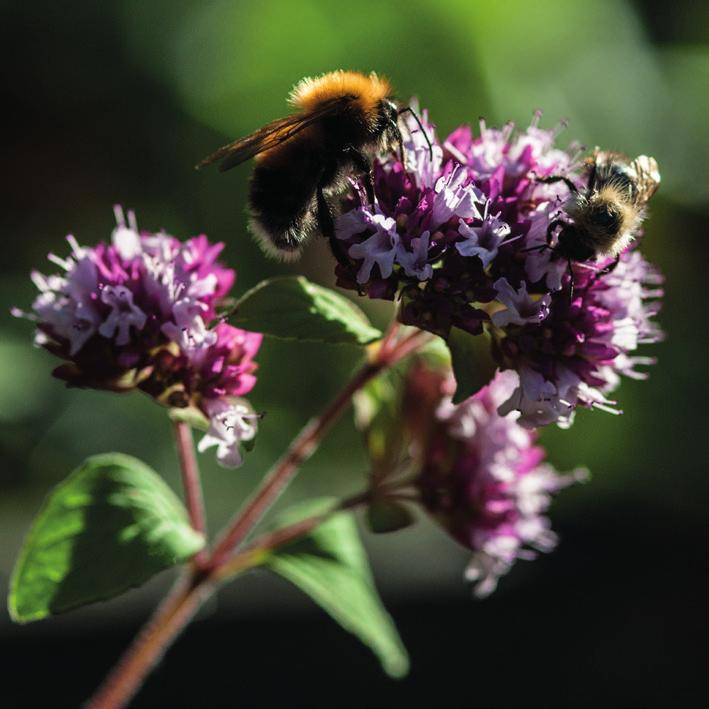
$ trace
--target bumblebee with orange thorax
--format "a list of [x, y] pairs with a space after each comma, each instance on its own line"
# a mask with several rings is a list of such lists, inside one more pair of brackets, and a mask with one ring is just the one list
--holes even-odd
[[[586, 189], [582, 191], [568, 178], [563, 176], [551, 176], [538, 178], [537, 182], [552, 183], [563, 181], [572, 193], [562, 208], [574, 222], [558, 219], [550, 223], [547, 232], [547, 247], [568, 261], [573, 284], [573, 272], [570, 265], [574, 262], [583, 262], [604, 258], [614, 258], [614, 262], [597, 272], [597, 277], [611, 272], [617, 264], [621, 254], [634, 238], [646, 214], [646, 205], [660, 184], [660, 177], [657, 164], [654, 158], [643, 155], [632, 160], [620, 153], [601, 151], [597, 148], [592, 158], [587, 161], [588, 177]], [[554, 234], [558, 229], [558, 241], [556, 246], [551, 246]]]
[[223, 147], [200, 162], [197, 169], [220, 160], [219, 170], [225, 171], [251, 158], [257, 160], [251, 179], [248, 201], [251, 231], [266, 253], [285, 260], [297, 258], [303, 242], [317, 230], [329, 239], [335, 256], [342, 261], [344, 257], [334, 236], [334, 211], [329, 199], [346, 189], [349, 175], [363, 176], [369, 202], [374, 200], [370, 161], [382, 152], [403, 144], [397, 117], [411, 108], [401, 107], [393, 100], [391, 84], [374, 73], [368, 75], [346, 71], [335, 71], [313, 79], [305, 78], [294, 87], [288, 100], [297, 111], [289, 116], [273, 121], [252, 134]]

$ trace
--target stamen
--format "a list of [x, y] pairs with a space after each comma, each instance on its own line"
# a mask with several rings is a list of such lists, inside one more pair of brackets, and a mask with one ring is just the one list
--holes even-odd
[[121, 205], [115, 204], [113, 208], [114, 215], [117, 225], [121, 227], [125, 227], [125, 219], [123, 209]]
[[67, 271], [71, 270], [73, 264], [71, 260], [63, 259], [50, 251], [47, 258], [52, 262]]

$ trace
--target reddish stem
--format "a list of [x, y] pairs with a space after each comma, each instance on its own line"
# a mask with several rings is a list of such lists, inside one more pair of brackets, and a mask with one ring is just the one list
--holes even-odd
[[369, 490], [341, 502], [331, 510], [319, 515], [310, 517], [262, 536], [223, 566], [213, 571], [211, 575], [192, 575], [178, 583], [172, 592], [139, 634], [98, 690], [86, 705], [86, 709], [119, 709], [127, 704], [139, 689], [145, 678], [177, 636], [216, 589], [218, 583], [261, 563], [270, 551], [303, 537], [338, 511], [355, 507], [369, 498]]
[[306, 535], [338, 512], [353, 508], [368, 501], [371, 497], [371, 491], [368, 489], [361, 493], [343, 500], [329, 510], [321, 514], [308, 517], [293, 524], [262, 535], [257, 539], [243, 548], [234, 556], [215, 570], [211, 576], [214, 581], [221, 581], [230, 578], [248, 568], [259, 563], [270, 551], [288, 544]]
[[[246, 536], [284, 490], [302, 464], [315, 450], [323, 435], [346, 408], [357, 391], [383, 370], [391, 366], [420, 346], [427, 336], [418, 332], [396, 343], [395, 333], [388, 334], [373, 361], [364, 366], [318, 418], [312, 419], [303, 429], [234, 522], [223, 535], [210, 559], [198, 564], [186, 581], [180, 583], [155, 613], [88, 704], [88, 709], [120, 709], [132, 698], [150, 671], [207, 598], [214, 592], [217, 582], [257, 564], [269, 550], [302, 536], [326, 519], [331, 513], [306, 519], [291, 526], [266, 535], [230, 559], [233, 550]], [[190, 429], [186, 424], [176, 422], [175, 427], [188, 508], [193, 527], [204, 532], [204, 514], [199, 476]], [[357, 505], [367, 497], [366, 493], [344, 502], [338, 509]]]
[[322, 415], [308, 422], [291, 444], [283, 457], [277, 462], [254, 495], [247, 503], [217, 544], [209, 562], [209, 567], [213, 569], [218, 567], [227, 560], [233, 550], [246, 536], [285, 489], [302, 464], [312, 455], [323, 435], [349, 404], [354, 394], [367, 382], [379, 373], [384, 366], [382, 362], [366, 364], [330, 404]]
[[219, 540], [208, 563], [209, 569], [215, 569], [224, 563], [282, 493], [305, 461], [313, 454], [323, 435], [337, 419], [350, 403], [354, 394], [383, 370], [391, 366], [416, 349], [430, 336], [418, 330], [408, 337], [395, 344], [393, 331], [399, 331], [396, 321], [382, 342], [387, 345], [380, 347], [373, 361], [367, 363], [354, 377], [319, 417], [311, 420], [301, 431], [291, 444], [285, 454], [275, 465], [255, 494], [242, 509], [226, 532]]
[[[175, 421], [173, 426], [179, 458], [186, 504], [191, 524], [194, 530], [205, 535], [206, 529], [205, 514], [199, 467], [195, 453], [191, 427], [185, 422]], [[208, 556], [206, 550], [202, 550], [195, 555], [195, 562], [202, 564]]]
[[212, 585], [205, 582], [193, 583], [191, 578], [178, 584], [138, 635], [100, 687], [86, 705], [86, 709], [119, 709], [127, 704], [139, 689], [147, 675], [158, 662], [165, 651], [191, 619], [205, 600], [210, 596], [214, 589]]

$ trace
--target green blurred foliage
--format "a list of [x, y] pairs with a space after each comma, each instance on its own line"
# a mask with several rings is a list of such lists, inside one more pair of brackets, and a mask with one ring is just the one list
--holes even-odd
[[[706, 222], [709, 211], [709, 133], [704, 127], [709, 106], [709, 5], [698, 3], [623, 2], [608, 0], [590, 3], [457, 0], [334, 3], [323, 0], [201, 1], [133, 0], [97, 4], [71, 1], [63, 3], [3, 4], [0, 43], [13, 69], [5, 84], [7, 114], [14, 123], [7, 155], [0, 290], [2, 313], [12, 305], [28, 308], [35, 292], [26, 275], [33, 268], [49, 271], [46, 252], [65, 253], [64, 234], [72, 231], [85, 244], [108, 238], [112, 225], [111, 205], [116, 201], [136, 210], [140, 226], [183, 236], [203, 232], [228, 244], [223, 257], [238, 270], [237, 294], [271, 275], [302, 273], [316, 282], [332, 285], [332, 262], [324, 243], [312, 243], [298, 264], [285, 265], [266, 260], [246, 233], [244, 211], [248, 166], [226, 174], [193, 172], [193, 163], [220, 145], [286, 113], [288, 90], [303, 76], [341, 68], [375, 70], [391, 78], [402, 99], [417, 95], [444, 135], [461, 122], [500, 124], [511, 118], [523, 126], [540, 107], [546, 127], [569, 120], [558, 140], [656, 156], [663, 174], [662, 189], [653, 201], [644, 250], [667, 273], [666, 306], [661, 318], [670, 338], [651, 352], [661, 359], [648, 382], [625, 382], [617, 396], [626, 416], [581, 412], [572, 430], [543, 432], [553, 462], [562, 469], [585, 463], [593, 471], [593, 483], [560, 496], [556, 515], [584, 514], [591, 499], [611, 496], [671, 510], [678, 520], [704, 515], [702, 499], [709, 490], [701, 463], [704, 414], [709, 394], [701, 356], [708, 348], [707, 331], [697, 327], [705, 300]], [[4, 316], [0, 320], [0, 517], [3, 527], [0, 575], [7, 575], [21, 536], [46, 491], [89, 455], [114, 449], [143, 458], [175, 487], [177, 476], [166, 413], [140, 395], [119, 396], [67, 389], [49, 377], [53, 359], [31, 347], [31, 324]], [[260, 378], [251, 400], [266, 413], [255, 449], [238, 472], [218, 469], [210, 455], [203, 456], [205, 486], [213, 528], [227, 518], [303, 423], [331, 397], [356, 363], [359, 355], [345, 348], [265, 341], [260, 356]], [[366, 464], [359, 437], [348, 419], [338, 426], [295, 483], [288, 499], [352, 491], [360, 487]], [[415, 578], [457, 575], [463, 555], [426, 523], [392, 538], [371, 542], [377, 555], [386, 553], [390, 577], [403, 586]], [[391, 317], [388, 303], [362, 304], [379, 327]], [[433, 556], [444, 549], [434, 566], [415, 563]]]

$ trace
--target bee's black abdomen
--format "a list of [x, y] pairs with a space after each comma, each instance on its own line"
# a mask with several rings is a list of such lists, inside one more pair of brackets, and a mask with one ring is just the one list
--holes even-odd
[[249, 201], [252, 231], [261, 244], [269, 253], [286, 258], [290, 255], [296, 256], [301, 244], [315, 228], [314, 212], [316, 191], [322, 170], [321, 161], [307, 140], [293, 140], [287, 145], [281, 146], [279, 150], [267, 155], [255, 166], [250, 185]]

